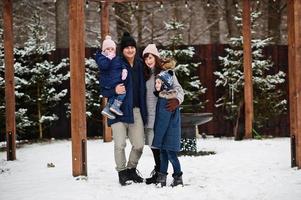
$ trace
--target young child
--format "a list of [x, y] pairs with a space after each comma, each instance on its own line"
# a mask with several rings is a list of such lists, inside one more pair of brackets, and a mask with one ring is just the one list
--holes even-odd
[[[98, 65], [100, 72], [100, 80], [99, 80], [101, 88], [110, 89], [114, 88], [121, 83], [125, 83], [127, 76], [127, 71], [126, 67], [122, 65], [123, 62], [119, 56], [116, 56], [116, 43], [112, 40], [110, 36], [106, 36], [102, 44], [102, 52], [96, 51], [96, 61]], [[126, 95], [126, 93], [120, 95], [116, 95], [108, 99], [108, 102], [104, 108], [101, 113], [106, 116], [110, 119], [115, 119], [116, 117], [114, 114], [121, 116], [124, 115], [120, 108]]]
[[[180, 112], [178, 107], [172, 111], [166, 110], [166, 105], [169, 99], [175, 99], [177, 95], [177, 92], [174, 88], [174, 75], [172, 70], [166, 70], [161, 72], [156, 76], [155, 83], [155, 87], [156, 91], [153, 93], [158, 96], [158, 99], [156, 107], [156, 111], [154, 129], [154, 137], [152, 147], [160, 149], [160, 171], [158, 174], [157, 183], [162, 185], [160, 187], [166, 186], [167, 173], [168, 167], [168, 162], [171, 162], [174, 172], [172, 176], [173, 178], [172, 187], [179, 185], [183, 185], [181, 166], [176, 153], [180, 151], [181, 124], [180, 119]], [[165, 64], [175, 65], [175, 61], [171, 60]]]

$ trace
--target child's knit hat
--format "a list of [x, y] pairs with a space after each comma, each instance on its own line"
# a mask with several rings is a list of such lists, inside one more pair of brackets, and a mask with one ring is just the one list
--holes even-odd
[[172, 89], [173, 83], [173, 71], [171, 70], [167, 70], [169, 71], [162, 71], [155, 77], [158, 79], [162, 80], [163, 84], [163, 89], [168, 90]]
[[158, 57], [160, 57], [158, 50], [155, 44], [150, 44], [148, 45], [147, 45], [143, 52], [142, 56], [143, 56], [148, 53], [152, 54]]
[[106, 49], [111, 47], [112, 48], [116, 49], [116, 44], [115, 43], [111, 38], [111, 36], [107, 35], [105, 38], [105, 39], [102, 44], [102, 51], [104, 51]]

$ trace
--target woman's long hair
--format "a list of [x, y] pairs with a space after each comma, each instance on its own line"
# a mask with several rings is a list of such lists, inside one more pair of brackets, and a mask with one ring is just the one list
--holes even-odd
[[144, 67], [144, 74], [145, 80], [149, 80], [152, 74], [152, 72], [150, 68], [145, 64], [145, 60], [149, 55], [150, 54], [155, 57], [155, 67], [154, 65], [155, 70], [155, 72], [154, 70], [155, 75], [159, 74], [162, 69], [161, 67], [162, 63], [161, 59], [157, 56], [150, 53], [147, 53], [143, 55]]

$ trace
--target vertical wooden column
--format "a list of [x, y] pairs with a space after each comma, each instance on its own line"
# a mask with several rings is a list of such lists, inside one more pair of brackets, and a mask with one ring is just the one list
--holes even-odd
[[301, 47], [301, 9], [301, 0], [288, 0], [288, 42], [289, 74], [289, 95], [290, 117], [290, 125], [291, 147], [291, 163], [292, 167], [296, 167], [301, 168], [301, 95]]
[[85, 57], [85, 44], [84, 35], [85, 31], [84, 24], [84, 12], [85, 0], [69, 0], [69, 35], [70, 53], [70, 79], [71, 101], [71, 125], [72, 147], [72, 156], [73, 176], [77, 176], [82, 175], [86, 176], [87, 174], [86, 144], [87, 141], [86, 136], [86, 110], [85, 87], [85, 65], [84, 61]]
[[252, 64], [251, 43], [251, 31], [250, 10], [250, 0], [243, 0], [243, 57], [244, 75], [245, 83], [244, 87], [245, 109], [245, 138], [252, 138], [253, 120], [253, 93], [252, 72]]
[[15, 105], [15, 94], [14, 71], [14, 67], [13, 44], [13, 11], [12, 0], [3, 0], [3, 11], [4, 33], [4, 49], [5, 71], [5, 106], [6, 124], [7, 156], [7, 160], [16, 160], [16, 141], [15, 143], [16, 138]]
[[[101, 4], [101, 40], [103, 41], [105, 37], [105, 36], [109, 34], [109, 5], [108, 1], [102, 1]], [[103, 115], [103, 140], [104, 142], [108, 142], [112, 141], [112, 131], [110, 127], [108, 127], [107, 122], [107, 117], [104, 117]], [[103, 108], [106, 104], [108, 99], [102, 98], [102, 106]]]

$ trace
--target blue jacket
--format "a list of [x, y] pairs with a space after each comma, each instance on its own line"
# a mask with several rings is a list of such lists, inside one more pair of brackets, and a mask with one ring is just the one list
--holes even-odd
[[157, 102], [156, 109], [156, 114], [154, 126], [154, 137], [152, 145], [153, 146], [162, 150], [166, 150], [179, 152], [180, 151], [181, 129], [181, 124], [180, 111], [178, 107], [175, 111], [170, 112], [166, 109], [167, 99], [159, 97]]
[[[145, 125], [147, 119], [146, 98], [146, 82], [144, 78], [143, 69], [143, 62], [141, 58], [136, 57], [134, 61], [134, 68], [138, 68], [139, 76], [138, 78], [139, 86], [138, 88], [133, 88], [132, 74], [130, 65], [125, 58], [122, 57], [123, 64], [126, 68], [128, 71], [128, 75], [126, 83], [125, 81], [126, 96], [121, 106], [121, 110], [123, 111], [123, 116], [116, 116], [116, 119], [108, 119], [108, 123], [109, 127], [112, 124], [119, 122], [130, 123], [134, 123], [133, 108], [133, 90], [140, 90], [138, 91], [139, 97], [139, 106], [143, 122], [144, 122]], [[101, 86], [101, 94], [104, 96], [109, 98], [115, 95], [116, 95], [115, 90], [115, 88], [113, 88], [109, 89]]]
[[101, 87], [104, 87], [109, 89], [111, 88], [115, 88], [116, 85], [123, 82], [121, 78], [121, 73], [125, 66], [123, 61], [120, 56], [116, 56], [111, 60], [104, 55], [99, 51], [97, 51], [96, 54], [95, 59], [97, 64], [100, 71], [99, 82]]

